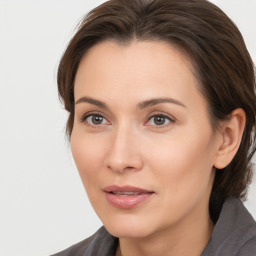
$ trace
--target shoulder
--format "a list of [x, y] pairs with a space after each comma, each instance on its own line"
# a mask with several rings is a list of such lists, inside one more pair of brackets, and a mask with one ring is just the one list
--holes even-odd
[[91, 255], [95, 256], [99, 255], [100, 256], [110, 256], [115, 255], [115, 253], [118, 243], [118, 239], [109, 234], [105, 228], [101, 227], [97, 232], [90, 237], [72, 246], [65, 250], [51, 256], [91, 256]]
[[256, 222], [240, 200], [235, 198], [228, 198], [224, 203], [218, 220], [216, 224], [210, 241], [203, 254], [202, 255], [220, 256], [233, 255], [246, 256], [250, 256], [255, 255], [256, 249]]
[[256, 233], [255, 236], [246, 242], [239, 252], [238, 256], [252, 256], [256, 254]]
[[68, 248], [63, 251], [60, 252], [53, 255], [51, 256], [69, 256], [73, 255], [74, 256], [79, 256], [84, 254], [80, 251], [86, 252], [87, 250], [94, 238], [94, 235], [92, 235], [92, 236], [80, 242], [75, 244]]

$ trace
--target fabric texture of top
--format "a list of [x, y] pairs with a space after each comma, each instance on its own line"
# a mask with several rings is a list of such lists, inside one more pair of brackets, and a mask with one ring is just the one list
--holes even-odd
[[[239, 199], [233, 198], [227, 198], [223, 205], [217, 222], [215, 226], [210, 240], [201, 256], [256, 256], [256, 222]], [[74, 245], [67, 249], [51, 256], [115, 256], [116, 251], [118, 244], [118, 238], [114, 237], [108, 233], [104, 227], [101, 227], [95, 234], [79, 243]]]

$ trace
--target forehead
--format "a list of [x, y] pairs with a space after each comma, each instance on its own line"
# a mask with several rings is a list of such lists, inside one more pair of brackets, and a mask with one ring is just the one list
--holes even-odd
[[[160, 85], [165, 84], [177, 85], [184, 83], [198, 87], [199, 83], [195, 75], [195, 70], [192, 63], [187, 55], [176, 47], [165, 42], [153, 41], [135, 41], [131, 42], [127, 45], [122, 44], [115, 41], [104, 41], [92, 47], [83, 57], [78, 68], [75, 80], [75, 94], [79, 93], [80, 89], [101, 90], [106, 90], [109, 84], [117, 90], [126, 88], [130, 90], [137, 90], [142, 89], [146, 92], [153, 83], [160, 91]], [[180, 90], [183, 88], [180, 86]]]

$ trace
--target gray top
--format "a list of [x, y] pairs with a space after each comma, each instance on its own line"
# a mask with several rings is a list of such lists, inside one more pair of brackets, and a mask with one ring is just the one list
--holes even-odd
[[[250, 214], [239, 199], [230, 198], [225, 201], [221, 210], [219, 218], [216, 224], [210, 241], [201, 256], [256, 256], [256, 223]], [[118, 245], [118, 238], [114, 237], [108, 233], [104, 227], [101, 227], [95, 234], [79, 243], [74, 245], [66, 250], [51, 256], [114, 256]]]

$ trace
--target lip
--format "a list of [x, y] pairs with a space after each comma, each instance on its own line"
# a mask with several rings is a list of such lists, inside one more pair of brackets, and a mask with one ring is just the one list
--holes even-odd
[[144, 202], [150, 198], [154, 193], [154, 191], [152, 191], [132, 186], [127, 185], [125, 186], [112, 185], [104, 188], [103, 190], [105, 194], [107, 201], [112, 205], [118, 208], [127, 209], [133, 208]]

